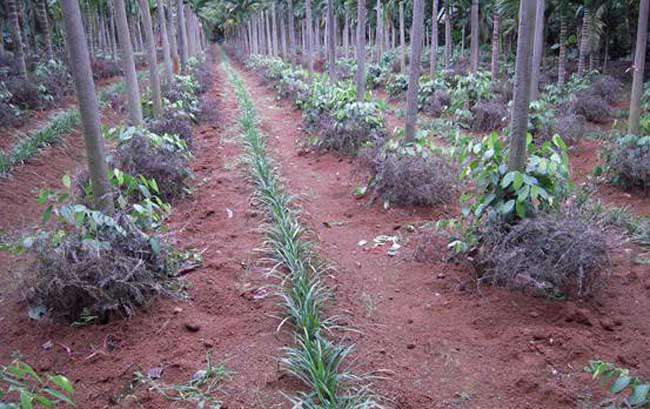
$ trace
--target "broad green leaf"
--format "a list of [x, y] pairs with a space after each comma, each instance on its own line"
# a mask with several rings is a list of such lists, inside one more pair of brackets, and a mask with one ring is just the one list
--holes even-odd
[[624, 390], [630, 383], [632, 379], [628, 376], [624, 375], [621, 375], [612, 385], [610, 389], [610, 393], [617, 394]]

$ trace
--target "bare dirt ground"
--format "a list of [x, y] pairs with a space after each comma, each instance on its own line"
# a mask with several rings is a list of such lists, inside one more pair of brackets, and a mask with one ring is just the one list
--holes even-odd
[[[300, 128], [301, 116], [287, 101], [276, 101], [275, 95], [254, 75], [241, 70], [262, 114], [264, 130], [270, 135], [275, 154], [292, 192], [303, 195], [308, 224], [318, 235], [323, 255], [336, 264], [336, 300], [331, 312], [345, 315], [352, 326], [362, 333], [346, 335], [356, 345], [357, 366], [361, 372], [379, 369], [387, 370], [390, 376], [376, 383], [377, 391], [392, 400], [397, 408], [570, 408], [591, 399], [593, 389], [599, 390], [582, 370], [589, 359], [597, 358], [608, 359], [635, 369], [650, 356], [641, 334], [650, 334], [650, 327], [643, 319], [650, 304], [646, 296], [650, 283], [647, 267], [632, 264], [626, 249], [616, 251], [616, 268], [607, 290], [598, 298], [587, 303], [555, 302], [492, 288], [472, 289], [471, 273], [461, 266], [448, 263], [444, 240], [432, 238], [428, 244], [430, 259], [423, 263], [414, 261], [413, 253], [421, 240], [408, 233], [408, 225], [417, 225], [447, 215], [456, 209], [394, 209], [384, 211], [354, 199], [352, 193], [358, 181], [357, 168], [351, 160], [330, 155], [301, 154], [291, 147], [306, 137]], [[360, 240], [371, 240], [381, 234], [400, 235], [406, 244], [395, 258], [388, 256], [385, 248], [368, 249], [357, 246]]]
[[[301, 127], [301, 114], [286, 101], [281, 101], [253, 74], [239, 68], [255, 100], [273, 156], [291, 192], [300, 195], [305, 225], [314, 233], [321, 254], [336, 268], [328, 280], [335, 293], [328, 309], [358, 331], [338, 334], [347, 342], [356, 344], [353, 366], [356, 373], [384, 370], [384, 377], [374, 382], [374, 388], [392, 407], [407, 409], [457, 408], [512, 409], [588, 408], [603, 395], [582, 368], [593, 357], [613, 361], [647, 378], [650, 374], [642, 365], [650, 360], [647, 344], [650, 279], [647, 267], [631, 263], [637, 249], [622, 247], [615, 251], [615, 268], [606, 291], [586, 303], [551, 301], [493, 288], [475, 288], [469, 268], [449, 262], [445, 240], [420, 227], [429, 221], [457, 214], [457, 208], [383, 210], [351, 195], [363, 175], [355, 161], [329, 154], [317, 155], [295, 147], [306, 137]], [[189, 301], [160, 298], [131, 319], [80, 328], [27, 318], [25, 304], [15, 286], [0, 286], [0, 362], [7, 363], [16, 351], [39, 370], [66, 374], [75, 385], [78, 408], [142, 407], [167, 409], [173, 405], [144, 386], [133, 388], [134, 372], [163, 367], [162, 383], [186, 382], [196, 370], [203, 368], [207, 352], [233, 372], [217, 395], [227, 408], [277, 408], [289, 406], [282, 392], [290, 394], [300, 387], [278, 369], [279, 348], [293, 343], [287, 331], [276, 332], [278, 309], [273, 298], [263, 296], [266, 282], [256, 249], [263, 243], [261, 212], [250, 205], [250, 188], [238, 165], [240, 150], [236, 121], [239, 116], [234, 92], [217, 62], [215, 85], [209, 96], [218, 99], [219, 119], [195, 128], [196, 156], [193, 163], [196, 187], [191, 196], [177, 204], [169, 223], [169, 237], [181, 248], [192, 248], [203, 253], [203, 266], [187, 274]], [[83, 143], [77, 134], [65, 145], [49, 149], [37, 160], [17, 170], [12, 179], [0, 183], [0, 228], [33, 226], [41, 215], [34, 196], [39, 187], [58, 185], [62, 175], [83, 163]], [[357, 245], [383, 234], [399, 236], [402, 247], [396, 256], [388, 256], [388, 246]], [[6, 279], [25, 269], [25, 260], [10, 259], [0, 253], [0, 277]]]

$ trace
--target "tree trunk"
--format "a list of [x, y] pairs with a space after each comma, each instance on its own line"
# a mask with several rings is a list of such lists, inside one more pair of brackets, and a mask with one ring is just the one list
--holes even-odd
[[54, 54], [53, 52], [51, 38], [49, 22], [47, 14], [46, 0], [37, 0], [37, 4], [34, 4], [41, 29], [43, 34], [43, 38], [46, 57], [48, 61], [54, 60]]
[[376, 18], [375, 49], [376, 53], [375, 54], [375, 61], [378, 65], [381, 61], [382, 55], [382, 41], [383, 37], [382, 28], [382, 9], [381, 0], [376, 0]]
[[356, 44], [356, 50], [357, 70], [355, 79], [356, 83], [357, 99], [358, 102], [363, 101], [365, 94], [365, 85], [366, 81], [365, 74], [365, 28], [366, 24], [365, 17], [366, 10], [365, 9], [365, 1], [357, 1], [357, 21]]
[[535, 0], [522, 0], [520, 1], [517, 49], [513, 97], [510, 139], [510, 151], [508, 161], [508, 168], [512, 171], [524, 171], [526, 163], [526, 136], [528, 127], [529, 113], [531, 69], [531, 51], [533, 44], [533, 34], [535, 22]]
[[499, 66], [500, 44], [500, 25], [501, 21], [500, 14], [497, 8], [499, 6], [495, 5], [493, 12], [493, 20], [492, 43], [492, 48], [491, 67], [492, 79], [495, 80], [499, 77]]
[[131, 125], [138, 126], [142, 124], [143, 120], [139, 89], [131, 41], [129, 33], [129, 28], [125, 8], [124, 0], [115, 0], [115, 8], [118, 32], [121, 54], [121, 59], [125, 75], [125, 79], [128, 101], [129, 121]]
[[649, 4], [650, 0], [641, 0], [639, 14], [636, 44], [632, 91], [630, 104], [628, 130], [628, 134], [638, 135], [640, 126], [641, 102], [643, 94], [643, 78], [645, 67], [645, 62], [647, 43], [647, 32], [648, 26]]
[[536, 7], [536, 14], [534, 34], [534, 44], [532, 62], [531, 85], [531, 94], [530, 98], [533, 101], [539, 98], [539, 82], [541, 67], [543, 59], [544, 27], [545, 0], [537, 0]]
[[93, 193], [94, 207], [109, 215], [113, 214], [114, 208], [108, 176], [108, 167], [106, 161], [105, 149], [100, 127], [100, 116], [95, 91], [87, 44], [82, 23], [78, 0], [61, 0], [61, 4], [65, 27], [66, 41], [70, 59], [69, 67], [74, 81], [79, 107], [88, 162], [90, 178]]
[[109, 12], [109, 32], [111, 41], [112, 53], [112, 58], [115, 62], [118, 58], [118, 43], [116, 29], [114, 9], [113, 2], [109, 0], [108, 2]]
[[471, 9], [471, 42], [470, 46], [471, 50], [471, 69], [475, 74], [478, 70], [479, 64], [479, 29], [480, 31], [479, 22], [479, 0], [472, 0]]
[[293, 0], [288, 0], [288, 16], [289, 44], [291, 61], [295, 64], [296, 62], [296, 56], [297, 50], [295, 26], [295, 17], [293, 7]]
[[406, 123], [405, 132], [407, 141], [415, 141], [416, 126], [418, 109], [418, 97], [420, 70], [420, 64], [423, 45], [424, 5], [424, 0], [413, 0], [413, 17], [411, 31], [411, 49], [409, 69], [409, 79], [406, 100], [407, 105], [406, 116]]
[[27, 78], [27, 70], [25, 60], [24, 49], [17, 8], [16, 1], [23, 1], [21, 0], [7, 0], [7, 7], [8, 19], [13, 41], [13, 47], [14, 57], [17, 67], [19, 76], [23, 78]]
[[186, 75], [187, 72], [188, 49], [187, 42], [187, 33], [185, 21], [183, 0], [177, 0], [177, 24], [179, 36], [179, 44], [178, 44], [181, 66], [181, 72]]
[[156, 0], [158, 24], [160, 33], [163, 55], [165, 77], [165, 81], [169, 87], [173, 82], [173, 66], [170, 49], [169, 39], [167, 31], [167, 24], [165, 16], [164, 6], [161, 0]]
[[[0, 59], [4, 59], [6, 54], [5, 53], [5, 48], [4, 35], [0, 35]], [[0, 19], [0, 33], [4, 33], [4, 20]]]
[[399, 5], [400, 41], [400, 72], [405, 74], [406, 68], [406, 46], [405, 35], [404, 12], [404, 1], [400, 1]]
[[178, 52], [177, 35], [176, 26], [173, 11], [175, 7], [174, 0], [170, 0], [166, 11], [167, 15], [168, 39], [169, 41], [174, 73], [179, 73], [180, 63], [180, 57]]
[[349, 40], [349, 13], [347, 7], [345, 9], [345, 13], [343, 31], [343, 42], [344, 56], [347, 57], [349, 56], [348, 52], [350, 47]]
[[286, 17], [285, 13], [281, 12], [279, 21], [280, 34], [281, 54], [284, 60], [288, 57], [287, 41], [286, 24]]
[[430, 76], [433, 76], [437, 65], [438, 35], [438, 24], [437, 20], [438, 10], [438, 0], [433, 0], [432, 11], [432, 16], [431, 20], [432, 24], [431, 31], [431, 42], [429, 54], [429, 72]]
[[154, 118], [159, 119], [162, 115], [162, 108], [160, 82], [158, 71], [158, 65], [156, 51], [156, 47], [149, 5], [149, 0], [139, 0], [140, 9], [143, 19], [144, 27], [145, 41], [149, 71], [149, 78], [152, 94], [153, 112]]
[[567, 28], [567, 19], [566, 14], [562, 12], [560, 19], [559, 51], [558, 64], [558, 77], [557, 84], [560, 89], [564, 86], [566, 74], [566, 54]]
[[327, 44], [328, 66], [328, 73], [331, 81], [334, 83], [336, 82], [336, 45], [335, 36], [334, 13], [334, 0], [327, 0]]
[[587, 57], [589, 53], [590, 39], [590, 25], [591, 17], [589, 8], [585, 5], [581, 32], [580, 45], [579, 51], [578, 70], [578, 76], [583, 76], [585, 69], [585, 65], [587, 61]]
[[271, 30], [272, 37], [273, 55], [278, 57], [279, 53], [278, 40], [278, 30], [277, 23], [276, 8], [275, 3], [272, 3], [271, 8], [271, 12], [272, 32]]
[[451, 13], [451, 9], [449, 4], [449, 0], [445, 0], [445, 52], [446, 66], [451, 68], [453, 53], [452, 34]]
[[268, 54], [274, 56], [274, 43], [272, 38], [269, 12], [268, 11], [264, 11], [263, 13], [264, 17], [265, 29], [267, 45]]
[[310, 77], [313, 73], [314, 68], [313, 45], [313, 36], [312, 29], [313, 31], [312, 15], [311, 0], [305, 0], [305, 10], [306, 16], [305, 15], [306, 38], [306, 44], [307, 64]]

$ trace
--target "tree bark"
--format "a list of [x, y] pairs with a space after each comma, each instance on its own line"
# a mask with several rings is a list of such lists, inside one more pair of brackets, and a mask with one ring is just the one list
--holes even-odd
[[539, 98], [539, 82], [541, 67], [543, 59], [544, 27], [545, 0], [537, 0], [536, 5], [536, 14], [534, 34], [534, 44], [532, 62], [531, 85], [531, 94], [530, 98], [533, 101]]
[[313, 27], [312, 18], [312, 13], [311, 0], [305, 0], [305, 9], [306, 14], [305, 18], [306, 36], [306, 44], [307, 64], [310, 77], [313, 73], [314, 68], [313, 45], [313, 35], [312, 31]]
[[375, 61], [378, 65], [381, 61], [382, 55], [382, 41], [383, 37], [382, 28], [382, 9], [381, 0], [376, 0], [376, 18], [375, 49], [376, 53], [375, 54]]
[[51, 39], [50, 27], [47, 12], [46, 4], [46, 0], [37, 0], [37, 4], [33, 4], [36, 9], [36, 14], [38, 18], [41, 29], [43, 33], [43, 38], [46, 57], [48, 61], [54, 60], [54, 56]]
[[453, 54], [452, 33], [451, 14], [451, 10], [449, 0], [445, 0], [445, 52], [446, 66], [451, 68]]
[[65, 27], [66, 41], [71, 62], [69, 66], [74, 82], [78, 100], [91, 183], [93, 193], [94, 207], [109, 215], [113, 214], [114, 208], [108, 176], [108, 169], [102, 135], [101, 136], [99, 108], [96, 97], [89, 55], [78, 2], [77, 0], [61, 0], [61, 4]]
[[559, 51], [558, 64], [558, 76], [557, 83], [558, 87], [562, 88], [564, 86], [566, 74], [566, 53], [567, 27], [566, 15], [563, 11], [560, 17]]
[[438, 37], [438, 23], [437, 19], [438, 11], [438, 0], [433, 0], [432, 9], [432, 16], [431, 20], [432, 24], [431, 31], [431, 43], [429, 53], [429, 72], [430, 76], [433, 76], [437, 65]]
[[280, 31], [280, 35], [281, 53], [282, 57], [286, 59], [288, 57], [287, 40], [286, 14], [283, 12], [281, 12], [279, 22]]
[[400, 28], [399, 26], [400, 34], [400, 72], [405, 74], [406, 68], [406, 46], [405, 35], [404, 12], [404, 1], [400, 1], [399, 6], [399, 20]]
[[14, 58], [17, 66], [19, 76], [23, 78], [27, 78], [27, 70], [26, 66], [23, 41], [20, 26], [17, 6], [15, 1], [22, 1], [20, 0], [7, 0], [7, 7], [8, 19], [13, 41]]
[[157, 12], [158, 26], [159, 26], [163, 56], [165, 77], [165, 81], [169, 87], [173, 81], [173, 66], [170, 49], [169, 38], [167, 30], [167, 25], [164, 7], [162, 0], [156, 0]]
[[125, 79], [127, 94], [129, 117], [129, 121], [131, 125], [138, 126], [142, 124], [143, 120], [139, 89], [134, 59], [125, 7], [124, 0], [115, 0], [115, 8], [122, 63], [125, 75]]
[[327, 40], [328, 68], [328, 73], [331, 81], [334, 83], [336, 82], [336, 45], [335, 36], [334, 13], [334, 0], [327, 0]]
[[345, 13], [343, 31], [343, 42], [344, 56], [348, 58], [350, 45], [349, 42], [349, 13], [347, 7], [345, 9]]
[[478, 71], [479, 63], [479, 0], [472, 0], [471, 9], [471, 39], [470, 43], [471, 53], [471, 68], [472, 72], [476, 73]]
[[585, 71], [585, 66], [589, 52], [590, 40], [590, 28], [591, 16], [589, 8], [585, 5], [581, 32], [580, 45], [579, 51], [578, 70], [578, 76], [582, 77]]
[[295, 26], [295, 17], [293, 7], [293, 0], [288, 0], [288, 20], [289, 42], [289, 51], [291, 60], [295, 65], [296, 61], [296, 56], [297, 50]]
[[271, 15], [272, 29], [271, 34], [272, 32], [272, 37], [273, 55], [275, 56], [279, 56], [278, 37], [277, 16], [276, 15], [276, 7], [275, 3], [272, 3], [271, 8]]
[[146, 50], [149, 73], [149, 78], [152, 94], [153, 112], [154, 118], [159, 119], [162, 115], [162, 107], [160, 83], [158, 72], [158, 66], [155, 41], [149, 5], [149, 0], [139, 0], [140, 10], [143, 18]]
[[177, 0], [177, 24], [179, 36], [179, 44], [178, 44], [180, 59], [181, 67], [181, 71], [183, 74], [187, 73], [188, 48], [187, 37], [187, 33], [185, 21], [184, 8], [183, 0]]
[[366, 10], [365, 9], [365, 1], [357, 1], [357, 20], [356, 43], [356, 51], [357, 69], [355, 79], [356, 83], [357, 99], [358, 102], [363, 101], [365, 94], [365, 85], [366, 81], [365, 74], [365, 28], [366, 24], [365, 19]]
[[172, 59], [174, 73], [178, 73], [180, 66], [180, 57], [178, 52], [177, 35], [176, 27], [175, 22], [173, 11], [175, 7], [174, 0], [170, 0], [166, 11], [167, 15], [168, 38], [170, 46], [170, 50]]
[[501, 19], [497, 4], [496, 6], [495, 4], [493, 12], [493, 20], [492, 43], [492, 48], [491, 67], [492, 79], [495, 80], [499, 77], [499, 66], [500, 44], [500, 33], [501, 29], [500, 27]]
[[411, 141], [415, 140], [416, 127], [418, 107], [418, 96], [421, 59], [423, 45], [424, 17], [424, 0], [413, 0], [413, 17], [411, 31], [411, 49], [409, 69], [409, 79], [406, 100], [407, 105], [406, 116], [406, 123], [405, 132], [407, 141]]
[[635, 56], [632, 91], [630, 105], [628, 127], [628, 134], [638, 135], [640, 126], [641, 105], [641, 101], [643, 94], [643, 78], [645, 67], [645, 62], [647, 43], [647, 38], [649, 7], [650, 0], [641, 0], [639, 14], [635, 52]]
[[520, 4], [516, 61], [510, 139], [510, 151], [508, 161], [508, 168], [512, 171], [524, 171], [526, 163], [526, 136], [528, 127], [530, 95], [531, 59], [531, 51], [533, 44], [533, 34], [535, 22], [535, 0], [521, 0]]

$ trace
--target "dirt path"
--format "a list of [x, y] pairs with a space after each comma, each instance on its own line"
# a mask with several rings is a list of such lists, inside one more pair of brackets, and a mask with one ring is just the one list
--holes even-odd
[[[650, 358], [650, 352], [638, 334], [650, 334], [650, 325], [645, 318], [650, 302], [644, 295], [650, 284], [650, 278], [642, 266], [632, 265], [624, 254], [618, 254], [616, 274], [603, 297], [587, 305], [538, 299], [488, 287], [477, 293], [465, 286], [470, 274], [460, 266], [446, 263], [445, 240], [433, 238], [428, 247], [429, 260], [425, 263], [416, 262], [412, 256], [417, 241], [407, 232], [409, 224], [417, 224], [441, 217], [454, 209], [392, 209], [384, 212], [352, 197], [358, 173], [352, 159], [300, 153], [293, 146], [305, 137], [301, 129], [301, 114], [286, 101], [277, 101], [274, 92], [263, 85], [256, 75], [239, 68], [261, 113], [262, 127], [270, 137], [270, 144], [291, 192], [304, 196], [305, 220], [318, 236], [322, 254], [337, 266], [334, 314], [342, 315], [349, 324], [361, 330], [361, 334], [348, 334], [349, 341], [355, 343], [358, 371], [384, 369], [390, 373], [387, 379], [376, 381], [377, 392], [391, 399], [397, 408], [575, 408], [578, 401], [588, 398], [593, 385], [582, 369], [588, 360], [597, 357], [626, 363], [633, 368]], [[369, 250], [357, 244], [361, 240], [369, 241], [381, 234], [400, 235], [404, 246], [396, 257], [387, 256], [387, 247]]]
[[[238, 113], [234, 94], [217, 63], [215, 85], [211, 95], [219, 99], [219, 119], [195, 129], [196, 151], [193, 167], [196, 177], [196, 189], [191, 197], [177, 204], [168, 223], [171, 238], [182, 248], [194, 248], [203, 252], [204, 266], [188, 275], [190, 300], [186, 302], [161, 298], [146, 310], [138, 312], [132, 319], [78, 329], [65, 325], [31, 321], [26, 317], [25, 306], [16, 293], [0, 293], [0, 363], [9, 362], [12, 352], [19, 352], [39, 370], [66, 374], [75, 384], [77, 407], [84, 408], [126, 407], [169, 408], [172, 403], [141, 386], [131, 397], [128, 387], [136, 371], [146, 372], [149, 368], [163, 367], [163, 382], [187, 382], [195, 371], [204, 368], [206, 353], [211, 350], [213, 363], [223, 362], [233, 374], [231, 380], [225, 382], [218, 396], [228, 408], [276, 408], [287, 402], [279, 391], [290, 391], [293, 385], [278, 373], [277, 359], [280, 348], [290, 342], [285, 334], [276, 332], [277, 320], [270, 316], [278, 312], [273, 299], [254, 297], [264, 282], [254, 262], [260, 256], [253, 250], [261, 245], [262, 235], [258, 230], [263, 220], [249, 206], [250, 191], [244, 178], [235, 166], [240, 153], [239, 145], [232, 140], [238, 132], [235, 123]], [[47, 351], [41, 346], [52, 340], [53, 347]], [[188, 324], [198, 330], [194, 332], [187, 329]]]

